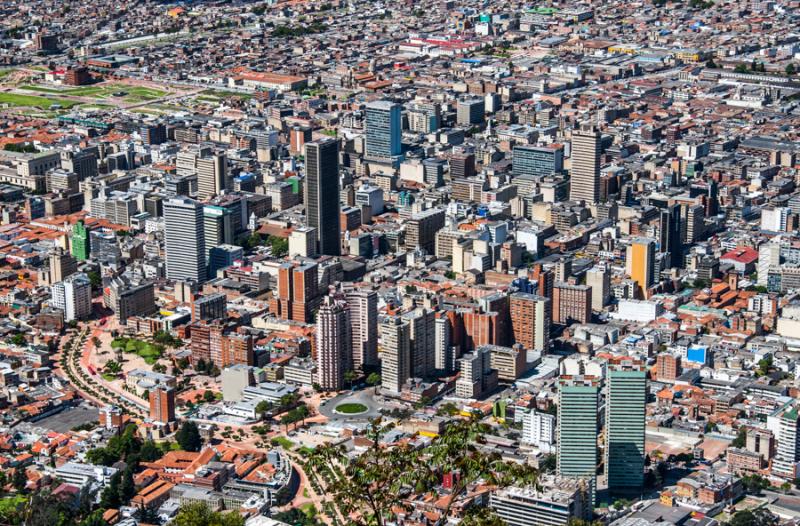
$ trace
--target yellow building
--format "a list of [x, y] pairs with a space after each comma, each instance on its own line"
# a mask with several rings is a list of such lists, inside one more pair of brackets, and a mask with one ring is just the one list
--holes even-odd
[[627, 250], [626, 259], [626, 272], [638, 285], [644, 297], [648, 288], [654, 283], [655, 242], [651, 239], [647, 238], [635, 238]]

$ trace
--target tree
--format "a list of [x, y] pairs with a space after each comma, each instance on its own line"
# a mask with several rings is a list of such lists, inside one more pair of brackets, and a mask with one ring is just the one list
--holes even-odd
[[352, 384], [355, 379], [358, 378], [358, 374], [353, 370], [349, 370], [344, 373], [343, 378], [346, 383], [348, 387], [352, 387]]
[[212, 391], [208, 390], [205, 390], [203, 394], [203, 401], [207, 402], [208, 403], [214, 402], [216, 399], [215, 395]]
[[747, 429], [744, 425], [738, 429], [737, 437], [731, 442], [731, 446], [735, 448], [742, 448], [746, 445]]
[[112, 475], [107, 486], [106, 485], [101, 494], [100, 505], [103, 508], [117, 508], [121, 505], [120, 496], [120, 487], [122, 476], [121, 472], [118, 471]]
[[272, 409], [272, 404], [266, 400], [262, 400], [258, 402], [255, 408], [256, 413], [260, 415], [263, 420], [266, 414]]
[[127, 466], [123, 472], [119, 487], [119, 499], [122, 504], [127, 504], [135, 494], [136, 490], [133, 478], [133, 472], [130, 466]]
[[86, 273], [89, 280], [92, 288], [96, 290], [100, 289], [102, 285], [102, 279], [99, 273], [95, 271], [90, 271]]
[[726, 526], [770, 526], [778, 523], [777, 517], [764, 508], [758, 508], [754, 510], [743, 510], [736, 512], [726, 524]]
[[541, 472], [554, 472], [557, 466], [557, 459], [555, 454], [547, 454], [539, 463], [539, 468]]
[[[416, 448], [408, 444], [400, 444], [384, 447], [381, 443], [381, 437], [394, 426], [383, 425], [379, 418], [372, 422], [367, 432], [372, 445], [357, 458], [351, 459], [343, 446], [330, 444], [318, 447], [309, 457], [309, 467], [322, 478], [332, 482], [326, 489], [345, 517], [359, 516], [353, 524], [382, 526], [398, 521], [398, 515], [410, 510], [406, 498], [410, 490], [419, 494], [434, 493], [442, 474], [456, 472], [460, 474], [454, 483], [446, 506], [441, 515], [448, 518], [452, 507], [476, 481], [482, 480], [487, 484], [502, 487], [514, 484], [524, 486], [537, 486], [538, 471], [533, 467], [505, 461], [499, 453], [483, 451], [480, 447], [490, 429], [476, 418], [450, 423], [444, 431], [427, 446]], [[479, 518], [481, 524], [498, 524], [491, 509], [477, 507], [466, 512], [465, 524], [474, 524]]]
[[245, 523], [245, 518], [235, 511], [227, 513], [216, 512], [211, 510], [208, 505], [202, 502], [196, 502], [182, 506], [174, 519], [174, 526], [243, 526]]
[[14, 345], [21, 346], [25, 344], [26, 340], [25, 336], [21, 333], [18, 333], [13, 335], [10, 339], [10, 343]]
[[288, 254], [289, 245], [287, 239], [276, 236], [269, 235], [267, 242], [271, 247], [272, 251], [272, 255], [279, 258], [283, 257]]
[[770, 487], [770, 482], [763, 477], [757, 474], [746, 475], [741, 478], [742, 484], [746, 492], [752, 494], [760, 494], [763, 489]]
[[796, 67], [791, 63], [786, 66], [785, 71], [786, 75], [792, 76], [795, 75], [796, 71]]
[[119, 374], [122, 370], [122, 366], [117, 362], [113, 360], [110, 360], [105, 364], [104, 369], [105, 371], [111, 374]]
[[21, 467], [17, 467], [14, 471], [11, 482], [13, 486], [17, 493], [24, 493], [26, 489], [27, 481], [28, 481], [25, 468]]
[[176, 434], [176, 440], [180, 446], [185, 451], [196, 452], [200, 450], [202, 442], [197, 425], [194, 421], [188, 420], [181, 427]]
[[366, 383], [371, 386], [375, 387], [376, 391], [378, 385], [381, 384], [382, 379], [380, 374], [374, 372], [369, 374], [366, 380]]
[[734, 71], [737, 73], [747, 73], [748, 71], [747, 66], [744, 64], [739, 64], [735, 67]]

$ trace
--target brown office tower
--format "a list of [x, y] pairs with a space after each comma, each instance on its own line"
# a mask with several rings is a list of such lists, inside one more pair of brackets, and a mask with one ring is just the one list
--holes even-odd
[[156, 422], [166, 424], [175, 421], [175, 389], [165, 386], [156, 386], [149, 391], [150, 419]]
[[546, 351], [548, 347], [550, 327], [550, 300], [542, 296], [518, 292], [510, 295], [510, 311], [511, 323], [515, 342], [524, 346], [525, 349], [531, 349], [539, 351]]
[[538, 294], [552, 300], [553, 296], [553, 289], [555, 281], [555, 274], [549, 270], [544, 270], [541, 264], [535, 264], [530, 275], [530, 279], [536, 282]]
[[222, 364], [217, 364], [220, 369], [234, 365], [245, 365], [252, 366], [255, 362], [253, 336], [248, 334], [231, 333], [223, 337], [222, 342]]
[[554, 286], [553, 293], [553, 322], [559, 324], [568, 325], [575, 322], [582, 323], [588, 323], [591, 319], [591, 287], [584, 285], [572, 285], [565, 283], [558, 283]]
[[270, 311], [280, 318], [310, 323], [314, 310], [318, 307], [320, 300], [317, 284], [318, 266], [314, 263], [295, 265], [287, 263], [279, 267], [278, 278], [278, 286], [277, 295], [270, 300]]

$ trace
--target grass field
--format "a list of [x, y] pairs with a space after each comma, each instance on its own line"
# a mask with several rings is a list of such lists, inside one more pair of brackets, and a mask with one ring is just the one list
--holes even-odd
[[104, 99], [111, 98], [115, 92], [124, 92], [127, 94], [121, 98], [126, 101], [133, 102], [142, 102], [157, 99], [164, 96], [167, 92], [159, 89], [136, 86], [129, 86], [122, 84], [107, 84], [103, 83], [94, 85], [71, 88], [58, 88], [46, 86], [34, 85], [26, 85], [20, 86], [20, 89], [42, 93], [61, 95], [85, 97], [90, 97], [98, 99]]
[[287, 438], [282, 436], [276, 436], [269, 441], [274, 446], [280, 446], [287, 450], [291, 450], [294, 446], [293, 442]]
[[338, 413], [347, 414], [358, 414], [363, 413], [368, 411], [368, 407], [362, 404], [358, 403], [344, 403], [336, 406], [334, 410]]
[[52, 105], [57, 104], [64, 108], [68, 108], [78, 104], [76, 101], [60, 98], [53, 98], [41, 96], [25, 95], [21, 95], [4, 92], [0, 94], [0, 104], [7, 104], [13, 107], [34, 107], [42, 109], [49, 109]]

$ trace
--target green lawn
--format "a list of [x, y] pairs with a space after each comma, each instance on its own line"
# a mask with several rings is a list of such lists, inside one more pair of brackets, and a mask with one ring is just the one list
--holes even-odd
[[197, 98], [205, 100], [209, 100], [214, 98], [218, 99], [230, 97], [238, 97], [242, 99], [251, 99], [254, 95], [247, 93], [241, 93], [230, 91], [210, 89], [202, 92]]
[[57, 104], [64, 108], [68, 108], [77, 104], [77, 102], [65, 99], [44, 97], [40, 96], [21, 95], [3, 92], [0, 95], [0, 104], [7, 104], [13, 107], [34, 107], [42, 109], [49, 109], [52, 105]]
[[287, 438], [282, 436], [277, 436], [269, 440], [273, 446], [280, 446], [287, 450], [291, 450], [294, 446], [293, 442]]
[[123, 98], [127, 101], [132, 102], [142, 101], [142, 102], [160, 98], [167, 94], [167, 92], [162, 90], [151, 88], [141, 87], [125, 86], [120, 89], [128, 94]]
[[7, 68], [5, 69], [1, 69], [0, 72], [0, 79], [3, 79], [10, 75], [15, 71], [16, 71], [16, 68]]
[[128, 353], [134, 353], [143, 358], [148, 365], [153, 365], [164, 354], [164, 346], [132, 338], [129, 339], [121, 337], [113, 340], [110, 346], [115, 349], [119, 348]]
[[113, 374], [109, 373], [101, 373], [102, 378], [107, 381], [112, 381], [116, 380], [117, 376]]
[[344, 403], [336, 406], [335, 411], [339, 413], [346, 414], [358, 414], [363, 413], [368, 411], [368, 407], [362, 404], [358, 403]]
[[106, 99], [112, 97], [114, 93], [121, 92], [125, 92], [124, 100], [132, 102], [145, 101], [157, 99], [164, 96], [167, 92], [163, 90], [138, 86], [130, 86], [122, 84], [104, 84], [99, 84], [70, 88], [56, 88], [47, 86], [33, 85], [22, 85], [20, 89], [50, 94], [86, 97], [94, 97], [100, 99]]

